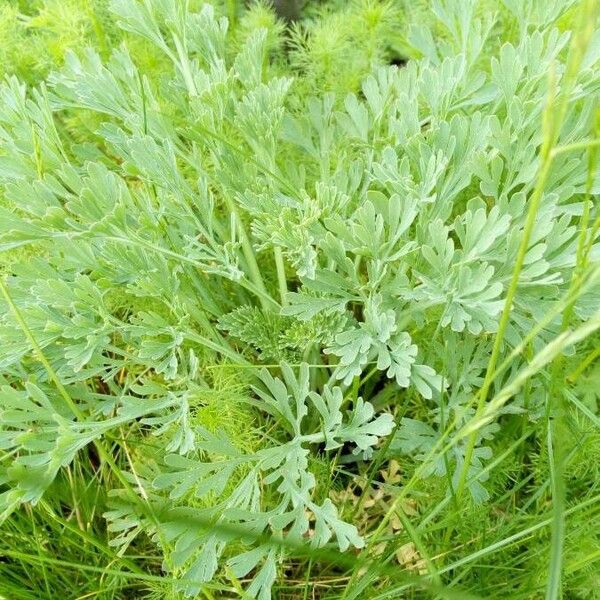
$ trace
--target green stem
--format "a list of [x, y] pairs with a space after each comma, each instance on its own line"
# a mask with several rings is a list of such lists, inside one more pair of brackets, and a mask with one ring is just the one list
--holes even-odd
[[396, 508], [396, 513], [402, 524], [423, 560], [424, 560], [432, 579], [437, 586], [442, 586], [442, 581], [438, 571], [421, 537], [406, 515], [401, 505]]
[[53, 382], [59, 393], [71, 411], [78, 420], [84, 420], [84, 415], [72, 398], [58, 377], [56, 372], [50, 364], [37, 341], [23, 317], [19, 309], [14, 302], [5, 281], [0, 277], [0, 290], [10, 309], [38, 358], [47, 372], [50, 379]]
[[278, 284], [281, 302], [282, 307], [287, 305], [287, 280], [286, 278], [284, 261], [282, 253], [281, 248], [276, 245], [273, 249], [276, 267]]
[[[565, 396], [563, 392], [566, 375], [563, 356], [559, 355], [553, 363], [546, 414], [548, 453], [550, 466], [553, 507], [553, 517], [549, 574], [546, 593], [547, 600], [554, 600], [561, 597], [564, 554], [566, 495], [567, 491], [565, 481], [566, 453], [565, 446], [568, 442], [569, 433], [565, 421], [567, 408]], [[576, 264], [570, 281], [569, 292], [578, 286], [588, 260], [586, 249], [588, 226], [591, 216], [591, 193], [595, 163], [595, 148], [589, 147], [588, 169], [585, 198], [576, 255]], [[565, 332], [569, 327], [573, 316], [574, 302], [570, 302], [564, 309], [560, 332]]]
[[239, 361], [239, 364], [245, 365], [249, 363], [245, 358], [234, 350], [222, 344], [219, 344], [203, 336], [189, 330], [185, 335], [186, 338], [213, 350], [234, 361]]
[[264, 310], [272, 313], [274, 306], [279, 307], [278, 303], [273, 300], [266, 287], [256, 260], [255, 253], [236, 206], [232, 199], [225, 193], [225, 199], [229, 210], [235, 218], [244, 256], [248, 270], [248, 275], [258, 294], [261, 305]]
[[178, 59], [176, 64], [180, 71], [185, 82], [189, 95], [193, 97], [197, 96], [198, 94], [197, 88], [194, 79], [191, 68], [189, 58], [183, 44], [177, 35], [173, 34], [172, 38], [177, 52]]
[[236, 0], [227, 0], [227, 15], [229, 23], [229, 29], [231, 33], [234, 33], [237, 25], [237, 15]]
[[600, 346], [590, 352], [582, 362], [578, 366], [578, 367], [567, 376], [567, 381], [571, 383], [576, 382], [581, 375], [600, 355]]
[[600, 139], [593, 139], [591, 140], [585, 140], [578, 142], [567, 144], [554, 148], [551, 153], [553, 158], [565, 153], [578, 150], [584, 150], [584, 149], [600, 147]]
[[[542, 149], [542, 164], [534, 191], [531, 197], [524, 230], [518, 250], [514, 268], [509, 286], [490, 358], [487, 367], [485, 378], [479, 393], [476, 413], [476, 417], [480, 417], [485, 405], [493, 379], [507, 328], [522, 269], [543, 194], [544, 189], [550, 170], [552, 159], [548, 145]], [[456, 490], [456, 497], [458, 503], [463, 493], [477, 438], [477, 432], [473, 432], [468, 439], [465, 454], [465, 458]]]

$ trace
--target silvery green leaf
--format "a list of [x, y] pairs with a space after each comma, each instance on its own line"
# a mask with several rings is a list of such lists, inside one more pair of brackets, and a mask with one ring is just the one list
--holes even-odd
[[340, 519], [336, 508], [330, 499], [326, 499], [321, 506], [312, 505], [312, 511], [315, 516], [315, 525], [314, 534], [311, 542], [313, 546], [317, 547], [324, 546], [329, 540], [333, 534], [335, 534], [339, 548], [342, 552], [352, 546], [359, 548], [364, 547], [364, 541], [358, 532], [355, 526], [345, 522]]

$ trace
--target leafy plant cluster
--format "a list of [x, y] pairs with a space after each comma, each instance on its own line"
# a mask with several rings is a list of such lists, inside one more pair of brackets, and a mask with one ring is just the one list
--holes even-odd
[[[499, 495], [511, 476], [493, 477], [516, 446], [543, 430], [549, 455], [532, 459], [549, 462], [557, 531], [568, 507], [563, 482], [570, 433], [579, 417], [597, 426], [600, 279], [600, 233], [598, 160], [600, 32], [593, 3], [503, 1], [496, 16], [475, 0], [433, 2], [431, 28], [419, 20], [399, 45], [392, 32], [401, 8], [390, 2], [360, 1], [331, 14], [308, 5], [309, 20], [285, 26], [264, 3], [240, 11], [217, 5], [165, 0], [112, 0], [103, 13], [110, 36], [65, 53], [42, 83], [31, 86], [10, 75], [0, 87], [0, 245], [4, 275], [0, 324], [0, 515], [8, 522], [28, 506], [41, 507], [83, 461], [102, 490], [103, 516], [112, 548], [124, 559], [149, 540], [161, 563], [154, 572], [171, 594], [209, 594], [214, 580], [228, 580], [241, 597], [268, 599], [294, 555], [335, 562], [350, 547], [375, 565], [365, 574], [354, 568], [341, 598], [367, 597], [367, 586], [381, 576], [376, 550], [386, 527], [398, 512], [427, 568], [421, 578], [440, 586], [441, 575], [406, 518], [409, 493], [438, 494], [440, 509], [480, 508]], [[355, 520], [356, 511], [329, 486], [375, 485], [375, 473], [400, 460], [403, 480], [376, 519]], [[561, 574], [562, 538], [547, 560]], [[384, 64], [401, 50], [413, 57], [403, 66]], [[593, 428], [580, 439], [598, 452]], [[361, 61], [343, 61], [354, 46]], [[369, 512], [363, 491], [357, 510]]]

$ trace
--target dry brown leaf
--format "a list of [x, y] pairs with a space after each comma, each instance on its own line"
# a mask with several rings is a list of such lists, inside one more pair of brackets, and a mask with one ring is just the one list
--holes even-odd
[[414, 543], [410, 542], [400, 547], [396, 552], [396, 558], [399, 564], [410, 571], [416, 571], [421, 575], [427, 574], [426, 561], [422, 559]]

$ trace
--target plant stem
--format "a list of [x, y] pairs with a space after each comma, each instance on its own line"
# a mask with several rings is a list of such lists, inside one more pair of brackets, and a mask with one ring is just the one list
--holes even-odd
[[14, 302], [4, 279], [0, 278], [0, 290], [10, 309], [33, 349], [38, 359], [42, 364], [52, 382], [53, 382], [59, 393], [75, 417], [79, 420], [84, 420], [84, 415], [72, 398], [58, 377], [56, 372], [47, 359], [36, 339], [23, 317], [19, 309]]
[[[552, 161], [552, 157], [549, 151], [551, 147], [547, 144], [542, 150], [542, 164], [530, 202], [525, 225], [518, 250], [512, 277], [509, 286], [490, 358], [483, 383], [478, 396], [478, 401], [475, 418], [479, 417], [483, 411], [495, 373], [496, 367], [504, 339], [519, 281], [520, 275], [527, 251], [546, 182], [549, 174]], [[463, 493], [477, 438], [477, 432], [473, 432], [468, 439], [465, 454], [465, 459], [461, 471], [456, 491], [457, 503], [461, 498]]]
[[282, 307], [287, 305], [287, 281], [285, 271], [285, 267], [282, 252], [280, 247], [274, 246], [273, 250], [276, 267], [279, 291], [280, 294], [281, 304]]
[[229, 209], [234, 216], [237, 223], [237, 229], [241, 241], [243, 254], [248, 268], [248, 276], [258, 292], [260, 302], [263, 310], [273, 312], [273, 304], [278, 305], [272, 298], [267, 290], [258, 265], [253, 248], [248, 235], [242, 222], [234, 202], [226, 193], [225, 195], [226, 202]]

